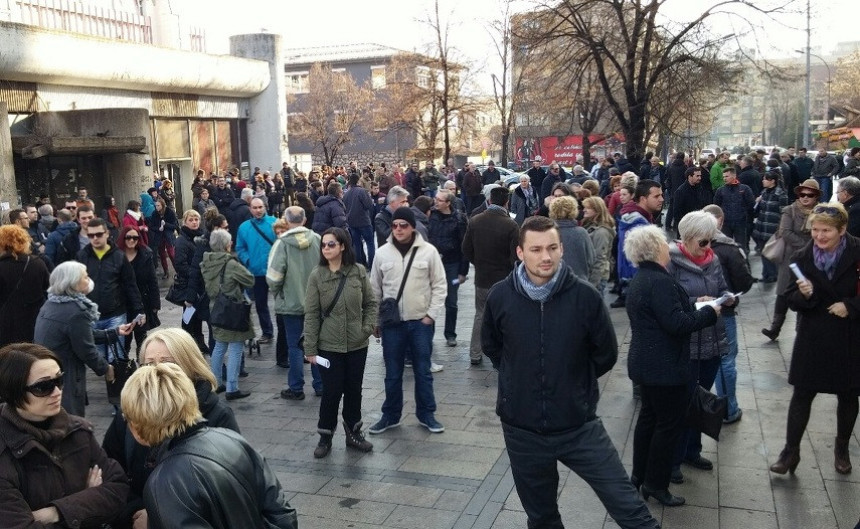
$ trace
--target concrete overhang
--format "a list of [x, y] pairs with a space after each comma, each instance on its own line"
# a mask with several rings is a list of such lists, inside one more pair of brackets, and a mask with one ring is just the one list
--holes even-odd
[[142, 136], [90, 137], [64, 136], [43, 137], [37, 136], [17, 136], [12, 138], [12, 146], [14, 151], [20, 153], [24, 159], [34, 159], [49, 155], [61, 156], [66, 155], [91, 155], [133, 153], [148, 153], [146, 138]]
[[248, 59], [226, 55], [214, 55], [159, 47], [48, 29], [23, 24], [0, 21], [0, 78], [11, 81], [16, 81], [143, 91], [173, 92], [226, 97], [252, 97], [266, 89], [270, 81], [269, 64], [265, 61]]

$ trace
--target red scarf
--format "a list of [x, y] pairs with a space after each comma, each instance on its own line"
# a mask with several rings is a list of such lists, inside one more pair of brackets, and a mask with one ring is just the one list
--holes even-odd
[[679, 250], [691, 261], [699, 267], [703, 267], [709, 264], [714, 258], [714, 252], [709, 246], [701, 257], [695, 257], [688, 251], [683, 243], [679, 243], [678, 246]]

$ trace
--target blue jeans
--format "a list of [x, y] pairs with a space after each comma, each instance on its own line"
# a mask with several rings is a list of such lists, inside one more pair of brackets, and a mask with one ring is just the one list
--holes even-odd
[[813, 178], [818, 182], [821, 192], [820, 202], [824, 203], [829, 201], [831, 197], [832, 193], [832, 177], [829, 176], [825, 177], [817, 177], [817, 176]]
[[[124, 314], [119, 315], [99, 320], [92, 323], [92, 328], [95, 330], [104, 330], [113, 329], [127, 322], [127, 316]], [[107, 359], [108, 362], [112, 362], [115, 358], [109, 347], [105, 344], [98, 344], [96, 347], [102, 357]], [[119, 340], [116, 344], [117, 351], [123, 358], [127, 357], [126, 350], [124, 346], [124, 340]]]
[[227, 357], [227, 369], [226, 392], [234, 392], [239, 391], [238, 382], [244, 347], [244, 342], [226, 342], [216, 341], [215, 346], [212, 351], [211, 358], [211, 368], [219, 386], [223, 383], [222, 376], [222, 369], [225, 353]]
[[456, 339], [456, 327], [458, 311], [458, 294], [459, 284], [451, 283], [458, 278], [460, 266], [460, 263], [444, 263], [444, 268], [448, 285], [447, 294], [445, 301], [445, 314], [444, 335], [446, 339], [452, 338]]
[[271, 338], [274, 334], [273, 326], [268, 306], [268, 296], [269, 290], [265, 276], [255, 276], [255, 282], [253, 288], [253, 296], [261, 330], [262, 335]]
[[[288, 370], [287, 381], [289, 389], [296, 393], [304, 391], [304, 351], [299, 347], [298, 343], [304, 328], [304, 315], [296, 315], [278, 314], [277, 317], [281, 319], [285, 328], [288, 353], [290, 366]], [[323, 385], [318, 366], [311, 363], [312, 386], [315, 391], [322, 391]]]
[[436, 406], [433, 390], [433, 379], [430, 369], [434, 325], [426, 325], [419, 320], [410, 320], [384, 327], [381, 331], [384, 361], [386, 370], [385, 379], [385, 398], [382, 408], [383, 417], [398, 423], [402, 415], [403, 401], [403, 377], [406, 345], [411, 347], [415, 388], [416, 417], [421, 422], [434, 417]]
[[728, 354], [722, 357], [720, 368], [723, 374], [717, 373], [715, 383], [718, 396], [726, 396], [728, 399], [728, 417], [732, 417], [736, 415], [738, 410], [738, 403], [736, 395], [737, 370], [736, 365], [736, 359], [738, 355], [737, 328], [736, 315], [723, 315], [728, 343]]
[[[357, 262], [366, 266], [367, 269], [371, 268], [375, 253], [375, 238], [373, 226], [369, 225], [358, 228], [349, 227], [349, 231], [355, 252]], [[367, 245], [367, 250], [365, 254], [363, 242]]]
[[[722, 360], [718, 357], [704, 360], [690, 360], [690, 379], [689, 383], [690, 395], [695, 388], [697, 373], [699, 376], [699, 384], [706, 389], [710, 389], [713, 385]], [[675, 457], [675, 466], [679, 466], [683, 459], [694, 459], [700, 456], [702, 448], [701, 437], [701, 432], [686, 427], [681, 434]]]

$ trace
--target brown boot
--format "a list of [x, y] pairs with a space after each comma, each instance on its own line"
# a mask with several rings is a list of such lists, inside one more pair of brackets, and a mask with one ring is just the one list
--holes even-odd
[[794, 473], [800, 461], [799, 451], [799, 447], [790, 447], [786, 446], [782, 451], [777, 462], [770, 466], [771, 471], [778, 474]]
[[314, 457], [318, 459], [326, 457], [330, 452], [332, 445], [333, 431], [330, 430], [318, 429], [320, 436], [320, 440], [314, 451]]
[[851, 472], [852, 466], [850, 459], [848, 445], [850, 440], [846, 439], [841, 439], [837, 437], [835, 441], [834, 453], [835, 457], [835, 470], [841, 474], [847, 474]]
[[346, 436], [346, 445], [349, 447], [355, 448], [363, 452], [371, 452], [373, 448], [373, 444], [366, 440], [360, 431], [364, 423], [358, 422], [351, 430], [345, 422], [344, 425]]

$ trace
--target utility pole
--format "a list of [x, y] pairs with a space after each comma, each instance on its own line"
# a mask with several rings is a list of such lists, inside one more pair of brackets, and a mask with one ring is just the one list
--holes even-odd
[[810, 43], [811, 39], [811, 31], [810, 20], [811, 16], [810, 5], [810, 0], [807, 0], [807, 27], [806, 31], [807, 35], [806, 52], [806, 75], [805, 98], [804, 116], [803, 125], [803, 141], [807, 149], [812, 149], [809, 120], [810, 122], [810, 111], [811, 69], [810, 55], [811, 49]]

